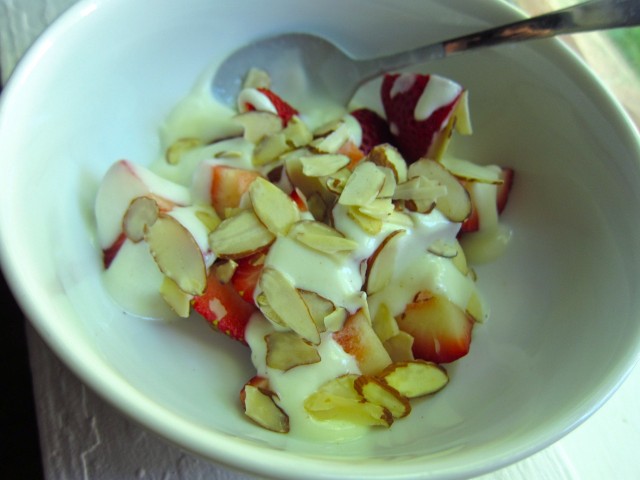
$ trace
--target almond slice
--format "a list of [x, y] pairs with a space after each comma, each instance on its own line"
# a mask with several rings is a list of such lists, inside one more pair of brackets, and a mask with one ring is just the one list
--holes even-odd
[[279, 271], [271, 267], [265, 267], [259, 281], [259, 285], [263, 293], [268, 304], [284, 323], [289, 328], [309, 342], [315, 345], [320, 344], [320, 335], [318, 329], [310, 312], [300, 293], [286, 277]]
[[244, 131], [243, 135], [244, 139], [252, 143], [256, 144], [266, 137], [276, 134], [282, 130], [282, 121], [278, 115], [270, 112], [256, 110], [240, 113], [231, 119], [243, 127]]
[[305, 123], [297, 116], [293, 116], [289, 121], [283, 132], [287, 142], [296, 148], [305, 146], [313, 140], [313, 135]]
[[307, 342], [295, 333], [291, 331], [285, 332], [274, 332], [269, 334], [265, 337], [266, 345], [266, 363], [268, 367], [283, 371], [287, 371], [295, 367], [303, 365], [307, 365], [320, 362], [320, 355], [315, 347]]
[[414, 360], [414, 356], [412, 351], [414, 339], [411, 335], [403, 331], [399, 331], [398, 334], [387, 339], [383, 344], [393, 362], [402, 362]]
[[366, 400], [370, 402], [381, 406], [387, 409], [391, 413], [394, 418], [402, 418], [408, 415], [411, 411], [411, 406], [408, 398], [402, 395], [396, 390], [380, 379], [376, 377], [368, 375], [362, 375], [355, 380], [354, 385], [356, 391]]
[[275, 400], [278, 396], [266, 389], [247, 383], [243, 388], [240, 395], [241, 401], [246, 415], [259, 425], [269, 430], [279, 433], [288, 433], [289, 429], [289, 419], [287, 415], [277, 404]]
[[350, 137], [350, 133], [347, 124], [342, 121], [340, 121], [328, 135], [316, 139], [310, 142], [310, 146], [320, 153], [336, 153]]
[[326, 329], [325, 322], [325, 318], [335, 312], [336, 308], [333, 302], [315, 292], [304, 290], [299, 290], [303, 300], [307, 306], [312, 317], [317, 326], [318, 330], [323, 333]]
[[187, 152], [203, 145], [203, 143], [200, 139], [196, 138], [182, 138], [177, 140], [172, 144], [168, 147], [165, 153], [165, 159], [169, 165], [177, 165], [181, 161], [183, 154]]
[[252, 67], [247, 74], [244, 80], [242, 88], [256, 88], [254, 89], [263, 88], [269, 89], [271, 85], [271, 79], [268, 73], [260, 68]]
[[222, 284], [226, 284], [230, 281], [238, 266], [238, 263], [231, 259], [215, 262], [211, 267], [212, 272], [215, 276]]
[[288, 327], [284, 321], [273, 309], [268, 302], [266, 295], [263, 293], [259, 293], [256, 298], [256, 304], [261, 311], [265, 318], [274, 324], [282, 327], [286, 329]]
[[304, 220], [296, 223], [292, 228], [289, 234], [290, 237], [314, 250], [330, 254], [335, 254], [352, 251], [358, 247], [357, 242], [347, 238], [341, 233], [335, 229], [321, 222]]
[[238, 213], [222, 221], [218, 227], [209, 235], [209, 243], [212, 250], [218, 257], [225, 258], [239, 258], [253, 253], [270, 244], [274, 241], [275, 237], [264, 225], [251, 210], [243, 210]]
[[325, 421], [333, 420], [357, 425], [370, 426], [382, 426], [389, 427], [393, 422], [393, 416], [389, 410], [382, 406], [367, 401], [355, 390], [354, 383], [358, 375], [348, 374], [326, 382], [316, 391], [305, 399], [304, 404], [305, 409], [314, 419]]
[[350, 177], [352, 172], [348, 168], [344, 168], [339, 170], [327, 178], [326, 183], [326, 188], [331, 192], [338, 195], [342, 193], [347, 182]]
[[152, 255], [159, 268], [165, 275], [175, 282], [183, 292], [193, 295], [199, 295], [204, 291], [206, 284], [206, 268], [205, 261], [199, 246], [190, 232], [173, 217], [161, 214], [155, 222], [146, 230], [145, 237]]
[[397, 335], [400, 331], [397, 323], [386, 304], [381, 303], [372, 321], [372, 325], [374, 330], [381, 342], [385, 343], [388, 339]]
[[363, 214], [357, 206], [350, 206], [347, 211], [347, 216], [353, 220], [360, 228], [370, 235], [376, 235], [382, 231], [383, 223], [381, 219], [376, 218]]
[[435, 202], [437, 198], [447, 194], [447, 188], [443, 185], [434, 180], [421, 176], [417, 176], [397, 185], [393, 197], [396, 200], [419, 200], [430, 203]]
[[379, 198], [392, 198], [395, 192], [396, 187], [397, 183], [394, 171], [390, 168], [386, 167], [379, 167], [381, 171], [385, 174], [385, 180], [381, 189], [378, 195]]
[[262, 177], [257, 177], [251, 184], [249, 188], [249, 196], [255, 212], [257, 216], [268, 229], [274, 234], [286, 234], [293, 223], [297, 222], [300, 218], [300, 213], [294, 201], [278, 187]]
[[371, 162], [360, 162], [350, 175], [337, 202], [343, 205], [367, 205], [376, 199], [384, 184], [385, 180], [385, 174], [376, 165]]
[[366, 205], [360, 205], [355, 207], [363, 214], [370, 217], [382, 220], [386, 220], [394, 211], [395, 207], [390, 198], [377, 198], [370, 203]]
[[471, 200], [469, 194], [459, 180], [448, 171], [439, 163], [433, 160], [422, 158], [410, 165], [408, 172], [410, 178], [423, 176], [439, 183], [446, 187], [447, 194], [440, 196], [436, 199], [436, 207], [450, 220], [454, 222], [462, 222], [471, 214]]
[[221, 220], [214, 208], [210, 205], [201, 204], [197, 205], [197, 209], [195, 215], [198, 219], [207, 229], [210, 232], [219, 226]]
[[335, 332], [340, 330], [344, 325], [344, 323], [348, 317], [348, 311], [343, 307], [338, 307], [324, 318], [323, 322], [326, 330], [330, 332]]
[[403, 237], [407, 234], [406, 230], [395, 230], [385, 238], [374, 252], [367, 262], [367, 269], [365, 277], [365, 284], [364, 288], [368, 295], [372, 295], [384, 289], [390, 282], [393, 275], [396, 259], [401, 247]]
[[453, 157], [445, 157], [440, 162], [445, 168], [455, 176], [464, 180], [498, 185], [503, 183], [501, 176], [501, 168], [494, 166], [484, 166], [466, 160]]
[[396, 148], [388, 144], [374, 146], [367, 156], [368, 160], [381, 167], [385, 167], [389, 168], [393, 171], [397, 183], [401, 183], [407, 181], [407, 165], [405, 160], [401, 155]]
[[349, 164], [350, 160], [346, 155], [338, 154], [316, 154], [303, 157], [300, 160], [302, 164], [303, 173], [307, 176], [312, 177], [319, 177], [328, 176], [334, 174]]
[[181, 318], [188, 318], [190, 314], [190, 303], [193, 296], [184, 292], [173, 280], [165, 276], [159, 290], [162, 297], [172, 310]]
[[377, 376], [382, 379], [401, 394], [409, 398], [413, 398], [434, 393], [442, 389], [448, 383], [449, 379], [446, 370], [442, 367], [432, 362], [428, 362], [423, 360], [415, 360], [411, 361], [393, 363]]
[[262, 138], [256, 146], [254, 150], [252, 162], [254, 166], [263, 166], [276, 160], [283, 154], [287, 152], [291, 149], [283, 132], [279, 132]]
[[427, 250], [431, 253], [440, 257], [452, 259], [458, 254], [459, 250], [456, 242], [452, 243], [452, 242], [439, 239], [428, 246]]
[[142, 196], [137, 197], [132, 200], [123, 217], [122, 227], [125, 234], [132, 242], [137, 243], [143, 240], [146, 229], [156, 221], [159, 215], [160, 211], [157, 201], [150, 197]]

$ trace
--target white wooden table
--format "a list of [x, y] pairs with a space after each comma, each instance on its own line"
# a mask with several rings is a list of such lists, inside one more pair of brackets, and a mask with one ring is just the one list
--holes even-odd
[[[186, 453], [133, 423], [100, 399], [77, 379], [54, 355], [31, 327], [27, 327], [32, 373], [45, 476], [49, 479], [203, 479], [248, 480], [246, 475], [235, 473]], [[545, 450], [519, 463], [485, 476], [481, 480], [577, 479], [586, 480], [625, 480], [640, 479], [640, 463], [637, 458], [640, 451], [640, 368], [636, 368], [622, 387], [600, 411], [569, 435]], [[16, 62], [39, 33], [61, 12], [77, 0], [0, 0], [0, 67], [5, 81]], [[597, 61], [599, 57], [615, 62], [611, 54], [601, 53], [609, 47], [598, 42], [599, 48], [593, 49], [592, 37], [583, 37], [574, 44], [601, 73], [615, 79], [613, 89], [628, 106], [633, 116], [638, 120], [640, 81], [631, 74], [624, 78], [617, 66]], [[518, 0], [520, 4], [534, 11], [544, 8], [539, 0]], [[547, 0], [552, 7], [564, 0]]]

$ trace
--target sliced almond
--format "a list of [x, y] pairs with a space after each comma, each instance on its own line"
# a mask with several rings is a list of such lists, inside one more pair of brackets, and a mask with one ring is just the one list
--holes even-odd
[[455, 267], [465, 276], [469, 274], [470, 270], [469, 265], [468, 267], [466, 256], [464, 250], [460, 244], [456, 239], [455, 243], [456, 249], [456, 254], [452, 257], [452, 261]]
[[402, 240], [406, 234], [406, 230], [395, 230], [385, 238], [374, 252], [367, 262], [367, 269], [365, 279], [365, 290], [369, 296], [384, 289], [390, 282], [392, 278], [397, 257], [402, 244]]
[[393, 416], [389, 410], [379, 405], [364, 400], [355, 389], [354, 382], [358, 376], [351, 374], [339, 377], [325, 383], [315, 392], [305, 399], [304, 404], [305, 409], [314, 419], [325, 421], [337, 421], [366, 426], [390, 426], [393, 422]]
[[126, 211], [123, 218], [123, 230], [128, 239], [136, 243], [143, 240], [146, 229], [155, 223], [159, 215], [160, 211], [159, 207], [156, 201], [150, 197], [143, 196], [133, 199]]
[[288, 235], [301, 243], [314, 250], [330, 254], [335, 254], [352, 251], [359, 246], [356, 242], [347, 238], [341, 233], [335, 229], [321, 222], [304, 220], [295, 224]]
[[259, 285], [266, 298], [269, 305], [288, 327], [309, 342], [315, 345], [320, 344], [320, 335], [318, 329], [310, 312], [300, 293], [288, 279], [279, 271], [273, 268], [266, 266], [263, 271], [259, 281]]
[[482, 323], [487, 320], [488, 314], [488, 310], [483, 299], [480, 294], [475, 290], [470, 297], [466, 307], [466, 313], [470, 315], [476, 322]]
[[393, 363], [382, 372], [379, 375], [385, 382], [403, 395], [409, 398], [413, 398], [434, 393], [442, 389], [449, 381], [448, 374], [444, 368], [432, 362], [428, 362], [423, 360], [413, 360], [413, 361]]
[[222, 221], [218, 227], [209, 235], [209, 241], [211, 249], [218, 257], [225, 258], [237, 258], [249, 255], [272, 243], [275, 238], [274, 234], [270, 232], [258, 218], [252, 210], [243, 210], [236, 214]]
[[233, 117], [233, 121], [241, 125], [244, 129], [243, 136], [247, 141], [256, 144], [266, 137], [269, 137], [283, 130], [281, 118], [276, 114], [269, 112], [254, 110], [241, 113]]
[[268, 73], [263, 70], [258, 68], [252, 67], [247, 74], [244, 80], [243, 84], [243, 88], [254, 88], [256, 89], [261, 88], [265, 88], [269, 89], [271, 85], [271, 79]]
[[264, 166], [278, 159], [283, 154], [290, 150], [291, 150], [284, 133], [280, 132], [262, 138], [258, 143], [255, 148], [252, 161], [254, 166]]
[[289, 430], [289, 419], [287, 415], [276, 403], [274, 393], [262, 388], [247, 383], [243, 388], [241, 394], [241, 399], [244, 409], [245, 414], [260, 426], [269, 430], [280, 433], [287, 433]]
[[165, 153], [165, 159], [169, 165], [175, 165], [179, 164], [182, 158], [183, 154], [187, 152], [203, 145], [203, 143], [200, 139], [196, 138], [181, 138], [176, 141], [168, 147]]
[[395, 207], [390, 198], [377, 198], [368, 204], [356, 207], [360, 213], [370, 217], [382, 220], [386, 220], [394, 211]]
[[288, 328], [285, 322], [270, 305], [265, 294], [261, 293], [256, 296], [256, 303], [258, 307], [261, 311], [265, 318], [274, 324], [280, 326], [284, 328]]
[[322, 220], [326, 217], [327, 211], [327, 204], [319, 193], [315, 192], [310, 195], [307, 199], [307, 205], [309, 211], [316, 220]]
[[360, 162], [350, 175], [337, 202], [343, 205], [367, 205], [376, 199], [385, 182], [385, 174], [374, 164], [370, 162]]
[[193, 296], [184, 292], [173, 280], [165, 276], [159, 290], [162, 297], [172, 310], [181, 318], [188, 318], [190, 314], [190, 303]]
[[336, 310], [334, 303], [328, 299], [312, 291], [300, 290], [302, 298], [307, 306], [312, 317], [317, 326], [318, 330], [322, 332], [326, 330], [325, 322], [325, 318]]
[[389, 144], [382, 144], [372, 148], [367, 157], [373, 163], [380, 166], [389, 168], [394, 172], [397, 183], [401, 183], [407, 180], [407, 165], [405, 160], [395, 147], [394, 147]]
[[268, 334], [265, 338], [266, 344], [266, 363], [268, 367], [284, 371], [287, 371], [295, 367], [303, 365], [307, 365], [320, 362], [320, 355], [316, 347], [308, 343], [295, 333], [291, 331], [283, 332], [279, 331]]
[[398, 182], [396, 180], [395, 174], [393, 170], [387, 167], [379, 167], [381, 171], [385, 174], [385, 180], [381, 189], [378, 195], [379, 198], [392, 198], [395, 192], [396, 187]]
[[219, 226], [221, 220], [215, 210], [211, 205], [206, 205], [202, 204], [198, 205], [195, 214], [198, 219], [207, 229], [210, 232]]
[[222, 284], [226, 284], [230, 281], [238, 266], [238, 263], [230, 259], [215, 262], [211, 268], [212, 272], [215, 276]]
[[356, 391], [366, 400], [370, 402], [381, 406], [389, 410], [394, 418], [402, 418], [408, 415], [411, 411], [411, 406], [408, 398], [402, 395], [396, 390], [380, 379], [376, 377], [368, 375], [362, 375], [355, 380], [354, 385]]
[[501, 168], [494, 166], [484, 166], [466, 160], [448, 156], [439, 161], [445, 168], [455, 176], [464, 180], [498, 185], [503, 183], [501, 176]]
[[294, 201], [278, 187], [262, 177], [257, 177], [251, 184], [249, 188], [249, 196], [255, 212], [257, 216], [268, 229], [274, 234], [286, 234], [293, 223], [297, 222], [300, 217], [300, 213]]
[[375, 332], [379, 339], [384, 343], [389, 339], [397, 335], [400, 331], [396, 321], [386, 304], [381, 303], [372, 321], [372, 325]]
[[381, 232], [383, 225], [383, 220], [376, 218], [372, 217], [361, 212], [361, 210], [356, 206], [350, 206], [347, 211], [347, 216], [353, 220], [357, 225], [370, 235], [376, 235]]
[[332, 312], [327, 315], [324, 319], [324, 325], [326, 330], [330, 332], [335, 332], [340, 330], [344, 325], [344, 323], [348, 317], [348, 311], [343, 307], [338, 307]]
[[435, 203], [438, 198], [447, 194], [447, 188], [443, 185], [434, 180], [421, 176], [417, 176], [397, 185], [392, 199], [399, 200], [408, 200], [419, 201], [426, 205]]
[[471, 214], [471, 200], [469, 194], [457, 178], [448, 171], [439, 163], [433, 160], [422, 158], [410, 165], [408, 173], [410, 178], [422, 176], [435, 181], [445, 186], [447, 191], [445, 195], [439, 196], [436, 200], [436, 207], [450, 220], [454, 222], [462, 222]]
[[310, 142], [310, 146], [317, 151], [321, 153], [336, 153], [344, 144], [348, 140], [350, 136], [349, 128], [344, 122], [340, 122], [332, 131], [325, 136], [316, 139]]
[[205, 261], [199, 246], [190, 232], [173, 217], [161, 214], [155, 222], [146, 230], [145, 239], [149, 246], [152, 255], [160, 270], [177, 284], [183, 292], [193, 295], [199, 295], [204, 291], [206, 284], [206, 268]]
[[414, 360], [414, 356], [412, 350], [414, 339], [411, 335], [403, 331], [399, 331], [396, 335], [387, 339], [383, 344], [393, 362], [401, 362]]
[[316, 154], [303, 157], [300, 160], [302, 164], [303, 172], [306, 176], [313, 177], [320, 177], [332, 175], [349, 164], [350, 160], [346, 155], [338, 154]]
[[310, 143], [313, 139], [313, 135], [305, 123], [297, 116], [293, 116], [289, 121], [283, 132], [287, 142], [295, 148], [302, 147]]
[[331, 192], [335, 194], [340, 195], [344, 189], [347, 182], [350, 177], [352, 172], [348, 168], [344, 168], [339, 170], [330, 176], [326, 179], [326, 188]]
[[430, 253], [444, 258], [448, 258], [452, 259], [458, 254], [459, 250], [456, 242], [447, 241], [440, 239], [429, 245], [427, 249]]

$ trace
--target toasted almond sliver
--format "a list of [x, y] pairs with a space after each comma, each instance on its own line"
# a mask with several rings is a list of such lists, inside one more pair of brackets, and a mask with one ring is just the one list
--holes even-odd
[[397, 185], [393, 197], [396, 200], [422, 200], [432, 202], [436, 200], [437, 198], [447, 194], [447, 187], [434, 180], [421, 176], [417, 176]]
[[269, 334], [265, 337], [266, 345], [266, 363], [268, 367], [284, 371], [287, 371], [298, 366], [318, 363], [320, 360], [320, 355], [315, 347], [304, 340], [294, 332], [290, 331], [277, 331]]
[[349, 164], [350, 160], [346, 155], [338, 154], [318, 154], [302, 157], [301, 159], [304, 175], [312, 177], [319, 177], [332, 175]]
[[161, 285], [159, 290], [162, 297], [172, 310], [180, 317], [185, 318], [189, 317], [190, 311], [190, 302], [193, 296], [182, 291], [178, 285], [173, 280], [168, 277], [164, 277], [163, 283]]
[[214, 263], [211, 267], [211, 269], [215, 276], [221, 283], [225, 284], [229, 282], [233, 276], [239, 264], [233, 260], [229, 259]]
[[233, 121], [241, 125], [244, 129], [243, 135], [246, 140], [255, 144], [263, 139], [279, 132], [282, 130], [282, 122], [279, 116], [273, 113], [262, 111], [254, 110], [241, 113], [233, 117]]
[[442, 159], [440, 163], [455, 176], [462, 179], [476, 182], [494, 184], [498, 185], [504, 183], [500, 175], [501, 169], [495, 166], [483, 166], [466, 160], [448, 156]]
[[315, 345], [320, 344], [320, 335], [318, 329], [310, 312], [300, 293], [288, 279], [279, 271], [270, 267], [265, 267], [260, 277], [259, 284], [264, 294], [269, 305], [284, 323], [293, 331], [309, 342]]
[[336, 308], [333, 302], [315, 292], [303, 290], [299, 290], [304, 301], [308, 308], [310, 313], [320, 332], [326, 331], [325, 318], [335, 312]]
[[449, 379], [446, 370], [442, 367], [432, 362], [428, 362], [423, 360], [413, 360], [413, 361], [393, 363], [380, 373], [379, 377], [403, 395], [409, 398], [413, 398], [434, 393], [440, 390], [448, 383]]
[[430, 253], [445, 258], [454, 258], [459, 252], [458, 248], [455, 243], [448, 242], [440, 239], [431, 244], [427, 249]]
[[348, 179], [340, 196], [338, 202], [343, 205], [367, 205], [376, 199], [385, 182], [385, 173], [374, 164], [370, 162], [361, 162], [353, 171]]
[[183, 154], [198, 147], [203, 145], [203, 143], [200, 139], [196, 138], [181, 138], [176, 141], [168, 147], [165, 153], [165, 159], [169, 165], [174, 165], [179, 164], [182, 158]]
[[279, 132], [262, 138], [258, 143], [255, 148], [252, 161], [254, 166], [263, 166], [277, 160], [282, 155], [291, 149], [283, 132]]
[[366, 400], [370, 402], [384, 407], [390, 411], [394, 418], [402, 418], [408, 415], [411, 411], [411, 406], [408, 398], [401, 395], [398, 391], [391, 387], [384, 381], [376, 377], [368, 375], [362, 375], [355, 380], [354, 385], [356, 391]]
[[297, 116], [293, 116], [289, 121], [283, 132], [288, 143], [297, 148], [304, 146], [311, 142], [313, 139], [313, 135], [305, 123]]
[[262, 177], [257, 177], [251, 184], [249, 188], [249, 195], [255, 212], [257, 216], [268, 229], [274, 234], [286, 234], [293, 223], [297, 222], [300, 217], [300, 213], [294, 201], [278, 187]]
[[372, 325], [378, 337], [383, 343], [390, 338], [398, 334], [400, 331], [396, 321], [386, 304], [381, 303], [372, 321]]
[[350, 134], [348, 126], [344, 122], [340, 122], [337, 127], [326, 136], [313, 140], [310, 144], [310, 146], [320, 153], [336, 153], [344, 144], [349, 138]]
[[237, 258], [251, 254], [268, 245], [274, 241], [275, 237], [264, 225], [258, 218], [252, 210], [243, 210], [219, 223], [221, 224], [209, 235], [209, 241], [211, 249], [218, 257], [227, 258]]
[[357, 206], [350, 206], [347, 211], [347, 216], [352, 219], [355, 223], [367, 233], [371, 235], [376, 235], [382, 231], [383, 223], [381, 219], [376, 218], [363, 214]]
[[412, 350], [414, 339], [411, 335], [403, 331], [399, 331], [398, 334], [387, 339], [383, 344], [393, 362], [402, 362], [415, 360]]
[[394, 172], [397, 184], [407, 181], [407, 164], [396, 148], [388, 144], [383, 144], [374, 147], [368, 154], [368, 159], [372, 162], [382, 167], [388, 167]]
[[394, 194], [396, 189], [397, 183], [394, 171], [390, 168], [386, 167], [379, 167], [381, 171], [385, 174], [385, 180], [381, 189], [378, 195], [379, 198], [392, 198]]
[[320, 252], [332, 254], [351, 251], [358, 247], [357, 242], [347, 238], [338, 231], [331, 227], [321, 222], [304, 220], [296, 223], [291, 229], [289, 236], [309, 247]]
[[274, 324], [285, 328], [289, 328], [284, 321], [273, 309], [268, 302], [266, 295], [264, 293], [260, 293], [256, 298], [256, 303], [258, 307], [266, 318]]
[[128, 239], [135, 243], [139, 242], [143, 240], [146, 229], [152, 225], [157, 220], [160, 211], [157, 203], [152, 197], [141, 196], [132, 200], [123, 217], [122, 226], [124, 232]]
[[368, 295], [372, 295], [384, 289], [391, 281], [397, 256], [402, 243], [402, 238], [406, 236], [407, 230], [395, 230], [385, 238], [374, 252], [367, 263], [367, 267], [365, 285], [365, 289]]
[[325, 329], [330, 332], [335, 332], [340, 330], [343, 326], [348, 316], [348, 311], [343, 307], [338, 307], [331, 313], [327, 315], [324, 319]]
[[363, 214], [373, 218], [381, 219], [382, 220], [386, 220], [389, 216], [394, 211], [395, 207], [390, 198], [377, 198], [370, 203], [366, 205], [357, 206], [358, 210]]
[[241, 397], [244, 409], [246, 415], [262, 427], [275, 432], [282, 433], [287, 433], [289, 430], [289, 419], [285, 412], [277, 405], [274, 399], [276, 395], [265, 389], [250, 384], [246, 384], [241, 393]]

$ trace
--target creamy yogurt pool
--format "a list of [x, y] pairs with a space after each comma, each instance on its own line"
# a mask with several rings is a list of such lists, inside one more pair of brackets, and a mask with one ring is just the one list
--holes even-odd
[[482, 166], [446, 155], [453, 133], [471, 134], [466, 91], [454, 81], [434, 75], [386, 74], [380, 89], [382, 111], [329, 105], [301, 112], [271, 89], [265, 72], [249, 73], [235, 109], [218, 104], [209, 95], [207, 78], [173, 110], [162, 129], [165, 154], [147, 169], [126, 159], [115, 163], [102, 180], [95, 203], [98, 237], [103, 252], [105, 285], [122, 308], [136, 315], [154, 318], [201, 316], [220, 332], [248, 345], [256, 373], [240, 390], [241, 405], [248, 417], [264, 428], [277, 432], [335, 441], [364, 434], [372, 427], [385, 427], [410, 414], [412, 399], [437, 392], [450, 381], [444, 366], [468, 354], [474, 326], [489, 316], [465, 253], [486, 261], [496, 257], [508, 243], [511, 231], [498, 218], [507, 200], [514, 172], [501, 166]]

